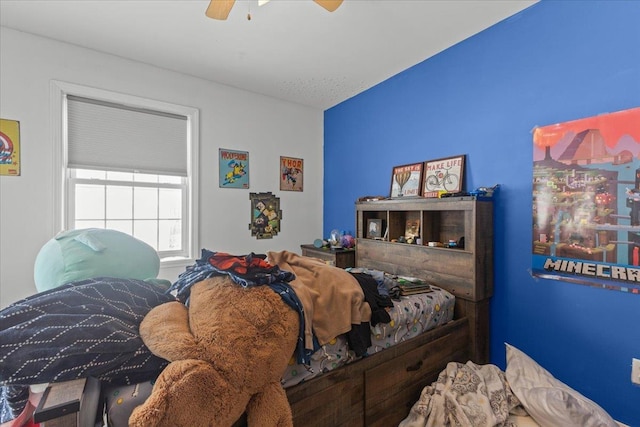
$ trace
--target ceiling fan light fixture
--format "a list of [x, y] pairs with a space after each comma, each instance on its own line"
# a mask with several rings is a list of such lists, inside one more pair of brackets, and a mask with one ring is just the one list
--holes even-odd
[[206, 16], [213, 19], [222, 20], [226, 20], [236, 0], [211, 0], [209, 5], [205, 13]]
[[[219, 20], [226, 20], [236, 0], [211, 0], [209, 5], [205, 13], [207, 17]], [[342, 4], [343, 0], [315, 0], [313, 1], [331, 13], [334, 11]], [[258, 5], [261, 6], [269, 2], [271, 0], [258, 0]], [[249, 12], [248, 19], [251, 19]]]
[[342, 4], [343, 0], [314, 0], [316, 3], [328, 11], [331, 12], [335, 11], [338, 7]]

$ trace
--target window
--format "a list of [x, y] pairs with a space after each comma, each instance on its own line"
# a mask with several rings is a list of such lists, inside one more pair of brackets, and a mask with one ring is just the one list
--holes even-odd
[[192, 259], [197, 253], [196, 150], [198, 113], [196, 109], [59, 82], [52, 82], [53, 111], [59, 157], [56, 168], [59, 178], [56, 187], [56, 204], [59, 216], [56, 220], [56, 229], [107, 228], [125, 232], [147, 243], [157, 250], [164, 264], [172, 260]]

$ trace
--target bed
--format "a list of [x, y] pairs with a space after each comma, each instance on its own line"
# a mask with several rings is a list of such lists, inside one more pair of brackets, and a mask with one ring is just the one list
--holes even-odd
[[[378, 350], [352, 363], [342, 365], [322, 374], [286, 388], [296, 426], [389, 426], [396, 425], [407, 416], [412, 405], [419, 397], [424, 385], [435, 381], [442, 370], [452, 361], [465, 362], [471, 359], [480, 364], [488, 362], [488, 321], [489, 299], [473, 301], [457, 294], [458, 283], [442, 281], [434, 284], [449, 296], [447, 308], [448, 316], [433, 328], [406, 335], [403, 340], [397, 340], [392, 347], [389, 342], [379, 343]], [[431, 277], [430, 272], [422, 270], [420, 263], [404, 257], [406, 265], [401, 260], [390, 267], [388, 253], [367, 251], [356, 258], [356, 267], [376, 271], [382, 271], [395, 276], [419, 278]], [[405, 298], [404, 303], [411, 305], [412, 298], [424, 298], [425, 294]], [[396, 245], [402, 250], [412, 250], [408, 245]], [[485, 282], [478, 282], [478, 286], [485, 287]], [[285, 373], [285, 386], [289, 379]], [[324, 353], [321, 358], [326, 361]], [[377, 332], [374, 326], [373, 333]]]
[[[308, 365], [297, 363], [292, 359], [283, 376], [282, 383], [285, 388], [289, 388], [331, 371], [345, 365], [380, 352], [417, 336], [425, 332], [448, 323], [453, 319], [455, 297], [448, 292], [435, 286], [429, 286], [428, 291], [409, 295], [397, 295], [392, 301], [393, 306], [388, 309], [389, 320], [385, 322], [380, 322], [370, 326], [371, 336], [371, 344], [367, 349], [364, 355], [359, 356], [349, 348], [348, 341], [343, 335], [336, 337], [313, 354]], [[374, 274], [381, 275], [385, 272], [373, 271], [364, 274]], [[389, 281], [395, 281], [393, 276]]]

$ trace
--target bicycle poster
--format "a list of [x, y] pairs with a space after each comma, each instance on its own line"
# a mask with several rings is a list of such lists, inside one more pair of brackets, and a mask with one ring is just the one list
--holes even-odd
[[640, 107], [535, 128], [533, 132], [533, 215], [532, 276], [640, 294], [640, 125]]
[[424, 173], [423, 196], [429, 198], [437, 198], [442, 193], [457, 193], [463, 191], [465, 159], [466, 155], [458, 155], [456, 156], [432, 160], [424, 162]]

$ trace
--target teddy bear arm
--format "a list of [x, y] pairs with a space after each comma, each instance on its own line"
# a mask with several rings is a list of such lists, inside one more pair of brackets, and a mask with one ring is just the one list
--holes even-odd
[[285, 391], [279, 382], [274, 382], [268, 384], [259, 392], [252, 396], [246, 408], [248, 426], [256, 426], [265, 425], [281, 427], [293, 427], [292, 413]]
[[189, 326], [189, 319], [188, 310], [181, 302], [173, 301], [155, 307], [147, 313], [140, 325], [140, 334], [143, 341], [153, 354], [169, 361], [191, 358], [197, 358], [201, 350], [197, 344]]

